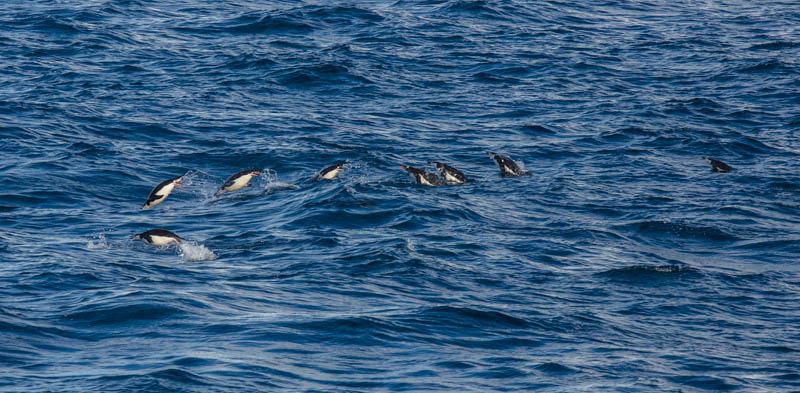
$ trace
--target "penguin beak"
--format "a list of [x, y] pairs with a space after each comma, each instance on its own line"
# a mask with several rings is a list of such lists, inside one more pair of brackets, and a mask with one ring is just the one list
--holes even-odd
[[182, 177], [177, 179], [174, 182], [175, 185], [183, 185], [182, 181]]
[[402, 165], [399, 167], [404, 170], [408, 169], [407, 168], [406, 166]]
[[252, 174], [250, 175], [255, 176], [260, 176], [260, 172], [256, 171], [254, 171], [250, 173]]

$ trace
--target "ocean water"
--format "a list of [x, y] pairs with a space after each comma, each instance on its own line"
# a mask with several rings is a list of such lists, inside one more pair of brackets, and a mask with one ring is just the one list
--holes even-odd
[[[800, 8], [795, 1], [379, 1], [118, 1], [0, 1], [0, 390], [34, 392], [244, 392], [267, 391], [350, 392], [396, 391], [691, 392], [714, 391], [765, 392], [800, 391]], [[428, 160], [445, 161], [472, 179], [465, 185], [438, 187], [417, 186], [399, 165], [430, 168]], [[151, 247], [129, 236], [155, 227], [171, 230], [187, 240], [182, 247]], [[248, 167], [263, 171], [246, 189], [214, 198], [214, 191], [232, 174]], [[139, 210], [156, 183], [185, 174], [184, 184], [152, 210]], [[485, 152], [508, 154], [530, 172], [524, 177], [503, 177]], [[349, 166], [336, 180], [314, 183], [309, 179], [322, 168], [340, 161]], [[731, 173], [712, 173], [704, 155], [723, 160], [735, 168]]]

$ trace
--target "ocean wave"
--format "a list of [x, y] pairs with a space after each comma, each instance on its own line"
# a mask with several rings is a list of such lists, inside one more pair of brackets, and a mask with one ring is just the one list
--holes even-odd
[[[795, 388], [797, 341], [789, 328], [797, 320], [800, 179], [797, 175], [797, 41], [790, 36], [796, 11], [785, 2], [703, 3], [436, 0], [345, 3], [241, 2], [157, 2], [117, 0], [109, 2], [6, 2], [0, 5], [0, 272], [0, 387], [23, 391], [431, 391], [712, 390], [779, 391]], [[469, 176], [468, 184], [431, 187], [415, 184], [399, 165], [429, 167], [428, 160], [447, 162]], [[153, 228], [166, 228], [187, 239], [182, 246], [153, 247], [129, 236]], [[184, 174], [184, 184], [153, 210], [139, 209], [156, 183]], [[247, 167], [262, 170], [251, 187], [213, 198], [225, 178]], [[529, 176], [503, 177], [485, 151], [499, 151], [526, 165]], [[318, 170], [342, 161], [349, 167], [334, 180], [311, 182]], [[736, 168], [731, 173], [714, 173], [702, 157], [714, 157]]]
[[717, 227], [698, 224], [667, 220], [645, 220], [626, 224], [618, 224], [613, 227], [618, 231], [629, 231], [643, 236], [655, 238], [671, 238], [693, 240], [705, 240], [721, 242], [727, 242], [741, 240], [738, 236], [727, 232]]
[[171, 319], [179, 317], [184, 314], [180, 309], [162, 304], [156, 303], [133, 303], [108, 307], [96, 306], [92, 305], [81, 307], [80, 311], [75, 311], [65, 314], [63, 318], [67, 321], [72, 324], [89, 328], [94, 326], [127, 325], [137, 325], [145, 323], [156, 323], [165, 319]]
[[663, 283], [673, 280], [690, 280], [699, 279], [703, 276], [700, 270], [686, 265], [637, 265], [612, 269], [598, 273], [599, 276], [608, 278], [616, 281], [629, 282], [637, 282], [647, 284]]

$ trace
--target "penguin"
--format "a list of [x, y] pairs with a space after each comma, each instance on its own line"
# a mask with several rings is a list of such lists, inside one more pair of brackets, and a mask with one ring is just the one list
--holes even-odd
[[436, 168], [439, 172], [442, 178], [447, 182], [453, 184], [462, 184], [467, 182], [468, 180], [464, 174], [460, 171], [450, 166], [440, 162], [432, 161], [427, 162]]
[[400, 167], [405, 170], [414, 178], [416, 182], [423, 185], [434, 186], [441, 186], [443, 185], [440, 179], [434, 174], [417, 168], [401, 165]]
[[143, 206], [140, 208], [144, 210], [149, 209], [163, 202], [167, 197], [173, 191], [174, 187], [178, 185], [182, 185], [182, 181], [183, 175], [175, 178], [164, 181], [156, 186], [151, 192]]
[[703, 157], [703, 159], [709, 163], [712, 167], [712, 171], [715, 172], [728, 172], [732, 170], [733, 168], [727, 164], [721, 161], [711, 158], [707, 157]]
[[176, 243], [176, 245], [180, 245], [183, 239], [171, 232], [163, 229], [152, 229], [139, 234], [133, 235], [131, 239], [137, 240], [141, 240], [148, 244], [155, 246], [162, 246], [167, 245], [172, 242]]
[[332, 165], [327, 167], [323, 169], [319, 172], [313, 177], [312, 181], [327, 180], [334, 179], [338, 174], [341, 170], [345, 169], [345, 164], [339, 164], [337, 165]]
[[231, 176], [220, 188], [214, 195], [215, 197], [228, 192], [232, 192], [240, 189], [246, 187], [250, 187], [249, 181], [251, 180], [253, 176], [260, 176], [259, 171], [254, 169], [249, 169], [247, 170], [241, 171]]
[[522, 170], [518, 164], [509, 158], [505, 156], [491, 152], [487, 152], [488, 156], [495, 161], [500, 169], [503, 176], [519, 176], [525, 174], [526, 172]]

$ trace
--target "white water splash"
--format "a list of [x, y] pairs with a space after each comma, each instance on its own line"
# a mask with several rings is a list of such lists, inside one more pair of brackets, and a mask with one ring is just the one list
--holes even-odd
[[289, 183], [285, 182], [279, 181], [278, 177], [277, 172], [271, 169], [265, 169], [261, 171], [261, 175], [263, 180], [264, 188], [264, 192], [269, 193], [277, 190], [286, 189], [299, 189], [300, 187], [294, 184]]
[[276, 181], [276, 182], [268, 184], [266, 188], [268, 192], [271, 191], [279, 190], [284, 189], [300, 189], [300, 186], [293, 184], [284, 182]]
[[259, 173], [265, 184], [268, 184], [272, 182], [276, 182], [277, 180], [277, 172], [271, 169], [263, 169]]
[[181, 182], [183, 186], [192, 186], [194, 183], [196, 179], [203, 175], [202, 173], [194, 170], [188, 170], [182, 177]]
[[209, 249], [201, 244], [195, 244], [185, 241], [180, 244], [181, 253], [181, 257], [186, 261], [208, 261], [216, 259], [218, 257]]
[[183, 192], [187, 192], [199, 198], [206, 200], [212, 198], [214, 193], [217, 191], [222, 184], [219, 179], [213, 177], [201, 171], [195, 170], [189, 170], [183, 177], [182, 182], [184, 186], [179, 189]]
[[104, 234], [101, 234], [94, 237], [95, 240], [89, 240], [87, 244], [87, 249], [91, 250], [98, 249], [109, 249], [110, 246]]

